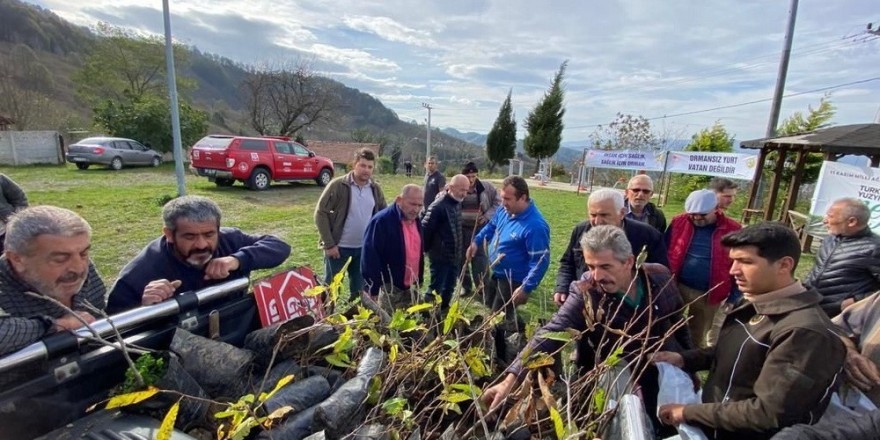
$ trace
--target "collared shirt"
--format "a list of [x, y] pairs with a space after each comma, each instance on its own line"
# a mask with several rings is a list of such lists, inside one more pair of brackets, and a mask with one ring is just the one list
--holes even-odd
[[[35, 292], [34, 288], [22, 281], [14, 272], [5, 256], [0, 258], [0, 355], [20, 349], [50, 334], [53, 327], [52, 319], [64, 316], [67, 312], [59, 306], [46, 300], [28, 295], [24, 292]], [[103, 310], [105, 306], [106, 287], [95, 269], [94, 264], [90, 262], [86, 279], [79, 293], [73, 296], [71, 309], [78, 311], [86, 311], [95, 314], [85, 306], [86, 302], [96, 308]]]
[[343, 227], [342, 235], [337, 245], [341, 247], [350, 248], [361, 248], [363, 245], [364, 234], [368, 223], [372, 216], [375, 205], [372, 189], [372, 179], [364, 185], [360, 187], [350, 174], [348, 178], [348, 183], [351, 193], [348, 214]]
[[417, 279], [420, 265], [419, 266], [422, 251], [421, 246], [421, 237], [415, 220], [402, 220], [402, 227], [404, 241], [405, 255], [404, 286], [411, 287]]
[[636, 213], [632, 210], [632, 206], [630, 204], [626, 204], [627, 212], [625, 215], [626, 218], [630, 218], [638, 221], [645, 222], [647, 217], [647, 211], [645, 208], [640, 215]]

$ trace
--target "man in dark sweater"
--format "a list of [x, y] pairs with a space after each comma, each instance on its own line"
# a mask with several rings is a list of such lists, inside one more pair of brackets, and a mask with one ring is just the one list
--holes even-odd
[[623, 229], [628, 241], [632, 247], [632, 254], [637, 257], [644, 248], [647, 253], [646, 262], [661, 264], [668, 267], [667, 256], [667, 251], [662, 235], [648, 224], [625, 217], [624, 198], [619, 191], [611, 189], [600, 189], [592, 193], [588, 200], [588, 210], [589, 220], [580, 223], [573, 229], [568, 246], [560, 260], [560, 267], [557, 276], [554, 297], [556, 304], [561, 306], [565, 301], [571, 282], [578, 280], [586, 269], [580, 244], [581, 237], [593, 227], [601, 225], [617, 226]]
[[662, 234], [666, 231], [667, 221], [663, 212], [650, 201], [653, 194], [653, 182], [650, 176], [643, 174], [639, 174], [630, 179], [626, 192], [626, 200], [625, 204], [626, 212], [626, 218], [647, 223], [656, 229]]
[[445, 309], [449, 306], [458, 276], [461, 271], [464, 252], [461, 222], [461, 203], [467, 193], [470, 184], [467, 176], [459, 174], [453, 177], [446, 189], [427, 209], [425, 214], [421, 221], [423, 245], [426, 252], [430, 258], [431, 281], [428, 295], [429, 299], [438, 294], [442, 299], [441, 309]]
[[247, 277], [252, 270], [270, 268], [280, 265], [290, 255], [290, 246], [277, 237], [270, 235], [259, 236], [247, 234], [236, 228], [220, 228], [221, 212], [216, 203], [207, 198], [199, 196], [184, 196], [168, 202], [163, 209], [163, 235], [150, 243], [130, 262], [122, 270], [108, 297], [108, 313], [116, 313], [142, 305], [149, 305], [163, 301], [178, 293], [198, 290], [221, 282], [229, 278]]
[[441, 191], [446, 185], [445, 177], [443, 175], [438, 169], [438, 163], [436, 157], [430, 155], [425, 164], [426, 173], [424, 183], [424, 196], [423, 203], [424, 209], [427, 209]]

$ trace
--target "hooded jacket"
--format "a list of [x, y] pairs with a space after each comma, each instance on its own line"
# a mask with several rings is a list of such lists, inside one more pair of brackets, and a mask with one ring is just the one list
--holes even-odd
[[684, 417], [687, 423], [700, 426], [711, 439], [768, 439], [782, 428], [800, 423], [816, 423], [824, 412], [844, 365], [845, 349], [833, 325], [818, 305], [821, 297], [815, 290], [804, 290], [792, 296], [754, 304], [742, 298], [726, 317], [716, 346], [683, 353], [685, 371], [693, 372], [710, 369], [702, 394], [702, 404], [688, 405], [684, 407]]
[[814, 266], [805, 279], [804, 284], [817, 290], [823, 297], [820, 304], [831, 318], [841, 313], [841, 303], [848, 298], [859, 300], [880, 289], [880, 237], [867, 228], [853, 236], [829, 236], [823, 239]]

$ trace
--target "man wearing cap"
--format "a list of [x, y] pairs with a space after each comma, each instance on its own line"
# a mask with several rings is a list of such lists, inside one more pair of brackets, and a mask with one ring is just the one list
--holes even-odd
[[[473, 162], [469, 162], [462, 168], [462, 174], [468, 177], [470, 184], [468, 192], [461, 204], [461, 214], [462, 236], [466, 243], [470, 242], [492, 218], [501, 202], [497, 189], [489, 181], [483, 181], [478, 178], [478, 169]], [[479, 287], [488, 267], [488, 261], [484, 247], [479, 246], [469, 264], [470, 268], [465, 269], [462, 281], [463, 294], [466, 296], [472, 294]]]
[[625, 205], [626, 211], [625, 218], [646, 223], [658, 230], [662, 235], [665, 231], [667, 226], [667, 221], [663, 211], [658, 208], [650, 201], [653, 194], [653, 182], [650, 176], [643, 174], [639, 174], [630, 179], [626, 191], [626, 198]]
[[714, 191], [704, 189], [692, 192], [687, 198], [685, 204], [685, 212], [674, 217], [671, 221], [665, 235], [668, 252], [669, 267], [676, 279], [685, 304], [689, 304], [689, 326], [695, 345], [702, 347], [707, 345], [706, 336], [712, 325], [715, 312], [730, 293], [733, 285], [729, 270], [732, 263], [727, 250], [720, 241], [726, 234], [742, 229], [740, 224], [726, 217], [722, 211], [717, 209], [717, 199]]

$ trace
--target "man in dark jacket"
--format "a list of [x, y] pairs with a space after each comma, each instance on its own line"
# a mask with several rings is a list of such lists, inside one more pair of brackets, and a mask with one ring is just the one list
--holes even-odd
[[739, 224], [725, 216], [721, 210], [717, 210], [717, 198], [712, 190], [698, 190], [691, 193], [685, 201], [685, 212], [674, 217], [671, 222], [665, 237], [668, 250], [669, 268], [675, 277], [685, 303], [689, 305], [689, 326], [696, 345], [700, 346], [711, 345], [712, 341], [707, 340], [716, 312], [732, 291], [732, 279], [729, 273], [731, 262], [727, 250], [722, 244], [722, 237], [731, 232], [741, 229]]
[[823, 296], [821, 304], [823, 308], [830, 317], [834, 317], [848, 306], [880, 289], [880, 236], [872, 232], [868, 225], [871, 213], [863, 202], [854, 198], [844, 198], [835, 201], [828, 209], [823, 221], [829, 234], [822, 242], [814, 266], [805, 279], [804, 284], [814, 288]]
[[184, 196], [168, 202], [163, 208], [164, 234], [150, 243], [131, 261], [123, 268], [109, 295], [107, 308], [109, 313], [115, 313], [143, 305], [149, 305], [163, 301], [176, 294], [197, 290], [220, 283], [229, 278], [248, 277], [251, 271], [275, 267], [283, 263], [290, 253], [290, 246], [274, 235], [249, 235], [236, 228], [221, 227], [221, 214], [219, 206], [210, 199], [200, 196]]
[[421, 220], [423, 245], [430, 259], [431, 282], [427, 299], [432, 300], [433, 295], [439, 294], [442, 299], [441, 308], [445, 310], [449, 306], [455, 285], [462, 266], [464, 252], [461, 222], [461, 202], [467, 193], [469, 182], [466, 176], [460, 174], [453, 177], [447, 187], [445, 192], [432, 203]]
[[423, 204], [426, 209], [433, 202], [440, 191], [442, 191], [446, 184], [445, 178], [442, 173], [438, 170], [438, 162], [435, 156], [431, 156], [426, 160], [425, 167], [426, 173], [424, 183], [424, 197]]
[[629, 242], [632, 246], [632, 252], [636, 257], [644, 248], [647, 253], [647, 262], [661, 264], [668, 267], [667, 252], [661, 233], [645, 223], [625, 218], [624, 197], [619, 191], [611, 189], [600, 189], [592, 193], [588, 200], [588, 210], [589, 220], [579, 223], [572, 231], [568, 245], [560, 260], [560, 265], [556, 280], [556, 287], [554, 293], [554, 301], [560, 306], [564, 303], [569, 291], [568, 287], [572, 281], [578, 280], [586, 269], [580, 244], [580, 238], [593, 227], [600, 225], [609, 225], [619, 227], [623, 229]]
[[[501, 403], [525, 374], [522, 356], [534, 352], [555, 353], [564, 344], [558, 340], [542, 337], [548, 333], [574, 330], [582, 333], [577, 346], [577, 365], [586, 373], [618, 348], [622, 348], [623, 356], [630, 361], [632, 371], [638, 371], [647, 360], [638, 356], [653, 349], [646, 348], [659, 343], [663, 349], [676, 352], [694, 348], [683, 315], [683, 304], [667, 268], [658, 264], [646, 263], [636, 269], [632, 247], [621, 229], [610, 225], [600, 225], [592, 228], [580, 238], [583, 258], [589, 270], [578, 281], [572, 282], [565, 302], [546, 325], [539, 329], [528, 345], [506, 371], [506, 376], [500, 383], [486, 390], [481, 400], [493, 407]], [[641, 377], [640, 381], [649, 415], [655, 413], [658, 388], [656, 370], [650, 368]], [[596, 317], [597, 323], [588, 325], [586, 316]], [[660, 341], [671, 332], [671, 336]]]
[[371, 296], [378, 299], [380, 306], [391, 314], [394, 309], [410, 306], [418, 301], [418, 285], [422, 285], [424, 272], [424, 259], [421, 234], [421, 226], [418, 220], [419, 214], [422, 210], [423, 195], [421, 187], [414, 184], [407, 184], [395, 199], [395, 203], [376, 214], [367, 225], [364, 237], [364, 245], [360, 263], [366, 291]]
[[639, 174], [630, 179], [626, 191], [626, 200], [625, 204], [626, 212], [626, 218], [647, 223], [656, 229], [662, 234], [666, 231], [667, 223], [664, 213], [650, 201], [653, 194], [653, 182], [650, 176], [643, 174]]
[[845, 350], [834, 326], [819, 306], [820, 296], [815, 290], [808, 290], [793, 277], [800, 255], [800, 246], [796, 233], [781, 223], [764, 222], [724, 236], [721, 243], [728, 248], [733, 262], [730, 271], [744, 296], [727, 315], [716, 346], [680, 353], [660, 352], [653, 357], [656, 362], [668, 362], [690, 372], [710, 370], [702, 394], [702, 404], [664, 404], [659, 411], [660, 419], [671, 426], [685, 423], [700, 427], [711, 439], [768, 439], [781, 429], [799, 423], [814, 423], [819, 420], [829, 402], [837, 378], [842, 374]]
[[10, 216], [16, 212], [28, 207], [28, 200], [25, 193], [16, 182], [4, 174], [0, 173], [0, 254], [3, 250], [3, 238], [5, 235], [5, 225], [9, 220]]
[[[470, 242], [492, 218], [501, 202], [497, 189], [489, 182], [478, 178], [478, 169], [473, 162], [469, 162], [462, 168], [462, 174], [466, 176], [470, 183], [470, 188], [461, 204], [462, 214], [462, 233], [466, 244]], [[489, 262], [484, 248], [479, 246], [470, 261], [469, 267], [464, 268], [462, 282], [463, 295], [467, 296], [473, 293], [475, 289], [479, 289], [486, 274]]]

